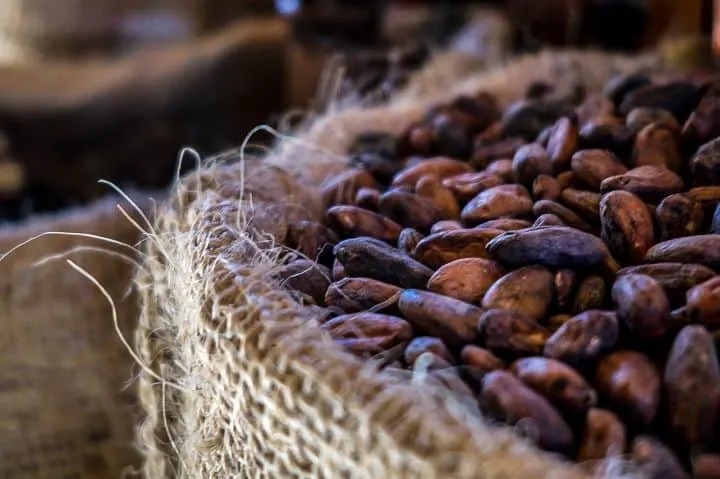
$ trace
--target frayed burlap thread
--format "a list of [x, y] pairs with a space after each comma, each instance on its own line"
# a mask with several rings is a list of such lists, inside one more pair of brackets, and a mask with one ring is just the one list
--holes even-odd
[[[145, 457], [144, 472], [147, 478], [309, 477], [320, 478], [584, 478], [586, 471], [540, 451], [509, 429], [484, 422], [474, 401], [451, 395], [420, 375], [383, 371], [344, 352], [319, 328], [310, 308], [302, 308], [272, 277], [286, 252], [280, 247], [290, 221], [321, 218], [322, 210], [317, 187], [323, 179], [347, 167], [342, 154], [356, 135], [368, 130], [396, 133], [421, 115], [426, 106], [459, 91], [489, 90], [507, 104], [536, 79], [548, 79], [559, 85], [581, 81], [594, 90], [613, 73], [649, 66], [651, 61], [575, 52], [559, 52], [522, 59], [499, 70], [469, 78], [453, 91], [425, 91], [423, 99], [408, 91], [389, 106], [336, 112], [320, 119], [295, 140], [288, 140], [267, 158], [217, 162], [184, 179], [156, 221], [156, 229], [138, 285], [144, 307], [136, 337], [137, 349], [148, 370], [139, 377], [139, 396], [147, 416], [138, 429], [138, 439]], [[604, 467], [604, 476], [620, 477], [619, 468]], [[559, 68], [556, 63], [576, 65], [573, 69]]]

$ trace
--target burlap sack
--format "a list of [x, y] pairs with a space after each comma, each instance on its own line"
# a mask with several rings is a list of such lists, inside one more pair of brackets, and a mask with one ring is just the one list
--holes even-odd
[[[101, 241], [75, 236], [45, 236], [14, 252], [0, 262], [0, 430], [0, 479], [117, 479], [130, 466], [136, 466], [138, 458], [133, 443], [133, 424], [137, 417], [136, 399], [129, 385], [134, 364], [116, 334], [109, 304], [101, 292], [61, 258], [40, 264], [36, 262], [74, 250], [68, 257], [91, 273], [107, 290], [117, 307], [119, 328], [128, 336], [135, 326], [138, 312], [136, 296], [127, 294], [132, 283], [133, 265], [108, 253], [76, 249], [81, 246], [99, 248], [127, 254], [127, 248], [111, 246]], [[54, 231], [95, 234], [133, 245], [139, 238], [139, 233], [115, 208], [118, 199], [107, 199], [87, 207], [54, 216], [42, 217], [19, 227], [6, 227], [0, 230], [0, 254], [43, 232]]]
[[184, 181], [157, 220], [157, 234], [151, 244], [145, 270], [138, 278], [144, 308], [135, 340], [145, 368], [140, 378], [139, 394], [146, 416], [137, 433], [145, 457], [144, 472], [147, 478], [314, 477], [403, 478], [407, 477], [560, 478], [583, 477], [583, 471], [537, 450], [509, 429], [485, 424], [473, 403], [454, 399], [420, 378], [400, 377], [380, 372], [338, 348], [317, 326], [310, 311], [302, 309], [270, 278], [282, 254], [280, 247], [289, 220], [318, 219], [322, 213], [316, 187], [326, 177], [346, 167], [343, 154], [357, 133], [369, 130], [397, 132], [422, 114], [423, 107], [461, 92], [489, 90], [504, 103], [521, 96], [531, 80], [544, 79], [562, 88], [580, 79], [591, 90], [598, 89], [613, 71], [631, 71], [653, 59], [630, 59], [589, 52], [559, 52], [525, 58], [442, 89], [418, 87], [399, 96], [391, 105], [365, 110], [346, 110], [318, 120], [296, 140], [288, 140], [264, 161], [241, 159], [239, 153], [229, 155]]

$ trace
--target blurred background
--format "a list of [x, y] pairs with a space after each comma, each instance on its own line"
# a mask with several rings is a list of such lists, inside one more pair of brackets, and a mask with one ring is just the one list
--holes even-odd
[[[670, 63], [704, 69], [714, 69], [712, 0], [499, 0], [442, 2], [401, 0], [0, 0], [0, 251], [7, 252], [22, 242], [31, 243], [3, 259], [0, 281], [0, 479], [91, 479], [129, 477], [139, 461], [132, 430], [139, 420], [131, 377], [137, 367], [119, 340], [118, 331], [131, 341], [140, 310], [131, 289], [134, 264], [100, 250], [109, 247], [98, 236], [133, 245], [144, 238], [116, 209], [118, 201], [98, 179], [110, 180], [128, 192], [150, 193], [159, 202], [178, 171], [178, 152], [191, 145], [203, 158], [239, 146], [254, 126], [265, 123], [287, 132], [340, 102], [379, 102], [401, 87], [440, 52], [466, 60], [471, 69], [490, 68], [515, 55], [550, 48], [593, 48], [631, 53], [662, 47]], [[69, 253], [105, 287], [117, 306], [117, 332], [105, 297], [63, 261]], [[152, 212], [152, 203], [133, 194], [140, 207]], [[272, 137], [259, 135], [252, 142], [270, 144]], [[180, 173], [197, 165], [184, 161]], [[76, 234], [47, 236], [47, 231]]]
[[100, 177], [126, 187], [161, 189], [173, 178], [178, 149], [189, 144], [205, 156], [239, 144], [253, 125], [264, 123], [285, 127], [290, 117], [282, 113], [294, 110], [317, 114], [339, 95], [375, 95], [376, 99], [402, 85], [409, 73], [421, 67], [433, 50], [448, 49], [496, 63], [509, 53], [530, 52], [546, 47], [587, 46], [630, 52], [648, 48], [667, 39], [711, 34], [713, 1], [689, 0], [501, 0], [438, 2], [427, 1], [257, 0], [3, 0], [0, 4], [0, 155], [0, 221], [19, 221], [31, 214], [86, 203], [108, 191], [95, 182]]

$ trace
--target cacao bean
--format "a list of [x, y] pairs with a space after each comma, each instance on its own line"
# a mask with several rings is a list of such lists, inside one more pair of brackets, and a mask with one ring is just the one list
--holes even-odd
[[423, 235], [416, 230], [412, 228], [404, 228], [401, 232], [398, 238], [398, 249], [410, 255], [413, 254], [417, 245], [424, 237]]
[[496, 419], [508, 424], [522, 428], [526, 424], [531, 430], [538, 445], [547, 450], [559, 452], [565, 452], [572, 446], [573, 440], [572, 432], [560, 415], [544, 398], [531, 390], [510, 374], [503, 371], [495, 371], [488, 374], [483, 378], [480, 402], [483, 412]]
[[429, 291], [448, 296], [472, 304], [480, 305], [487, 291], [504, 273], [503, 269], [493, 261], [480, 258], [465, 258], [453, 261], [439, 268], [430, 279], [427, 286]]
[[720, 328], [720, 276], [714, 276], [714, 277], [693, 287], [687, 291], [687, 306], [694, 319], [701, 324], [713, 329]]
[[535, 228], [551, 226], [566, 226], [560, 218], [553, 214], [546, 213], [539, 216], [533, 224], [532, 227]]
[[532, 186], [532, 195], [535, 200], [548, 200], [555, 201], [560, 197], [561, 191], [560, 185], [556, 179], [549, 175], [541, 174], [535, 178], [535, 180]]
[[643, 261], [647, 252], [654, 243], [654, 229], [652, 217], [645, 205], [638, 197], [628, 191], [614, 191], [603, 195], [600, 204], [601, 236], [614, 258], [625, 264], [636, 264]]
[[[503, 158], [494, 161], [489, 164], [485, 170], [485, 174], [486, 173], [492, 174], [497, 176], [503, 180], [503, 182], [509, 183], [513, 181], [512, 160]], [[514, 156], [514, 151], [513, 154], [508, 156]]]
[[554, 281], [555, 301], [558, 307], [563, 309], [568, 306], [576, 286], [578, 278], [576, 272], [571, 269], [559, 269], [554, 276]]
[[675, 132], [680, 132], [680, 125], [673, 115], [666, 110], [660, 109], [642, 107], [638, 107], [629, 112], [625, 120], [626, 125], [635, 135], [649, 125], [654, 124], [666, 127]]
[[453, 350], [458, 350], [468, 344], [474, 343], [477, 337], [477, 326], [483, 313], [481, 309], [453, 298], [421, 290], [407, 289], [401, 293], [398, 302], [398, 307], [403, 317], [407, 319], [414, 329], [420, 333], [440, 338]]
[[442, 218], [448, 220], [458, 219], [460, 214], [460, 207], [453, 193], [450, 189], [445, 187], [435, 179], [431, 177], [422, 177], [415, 186], [415, 190], [418, 195], [432, 199], [434, 204], [440, 211]]
[[534, 143], [521, 146], [514, 155], [512, 164], [513, 170], [514, 181], [527, 187], [531, 186], [536, 177], [542, 174], [550, 176], [553, 172], [553, 165], [551, 161], [550, 156], [541, 145]]
[[679, 144], [678, 132], [662, 125], [652, 123], [641, 130], [636, 136], [634, 146], [631, 163], [633, 167], [648, 165], [662, 166], [676, 172], [681, 171], [684, 163], [680, 149]]
[[376, 212], [378, 211], [381, 193], [377, 190], [373, 188], [362, 188], [358, 190], [354, 203], [357, 207]]
[[503, 179], [499, 176], [487, 171], [476, 173], [465, 173], [453, 176], [443, 179], [442, 184], [451, 191], [460, 202], [467, 202], [483, 191], [496, 186], [503, 184]]
[[406, 185], [413, 186], [423, 177], [427, 176], [439, 180], [464, 173], [472, 172], [471, 166], [464, 162], [446, 157], [436, 157], [425, 160], [403, 170], [394, 177], [391, 184], [394, 186]]
[[394, 221], [371, 211], [352, 206], [334, 206], [327, 210], [327, 215], [330, 226], [342, 236], [347, 237], [366, 236], [378, 239], [390, 243], [394, 243], [398, 240], [402, 227]]
[[366, 277], [405, 288], [424, 287], [434, 272], [430, 269], [402, 252], [366, 237], [359, 237], [342, 241], [335, 246], [334, 251], [335, 255], [342, 264], [347, 274], [352, 277]]
[[602, 241], [594, 236], [576, 229], [562, 226], [546, 227], [507, 232], [500, 235], [488, 242], [486, 248], [490, 255], [508, 266], [514, 267], [537, 264], [552, 268], [591, 268], [608, 261], [609, 253]]
[[623, 322], [636, 337], [642, 341], [651, 341], [660, 339], [667, 333], [670, 309], [669, 301], [661, 285], [649, 276], [637, 274], [625, 274], [617, 278], [612, 288], [612, 298], [618, 314], [618, 318]]
[[324, 305], [324, 293], [330, 283], [330, 272], [328, 268], [309, 260], [302, 259], [298, 259], [282, 267], [278, 273], [278, 277], [281, 279], [284, 286], [290, 289], [298, 291], [311, 297], [316, 304], [320, 305]]
[[328, 331], [335, 342], [342, 346], [354, 354], [363, 357], [372, 357], [408, 341], [412, 338], [412, 328], [408, 322], [400, 318], [392, 316], [372, 313], [357, 313], [338, 316], [324, 323], [320, 327]]
[[482, 222], [503, 217], [514, 217], [526, 215], [531, 213], [533, 204], [528, 192], [523, 186], [514, 184], [501, 185], [487, 189], [468, 202], [461, 212], [461, 218], [463, 223], [469, 225], [475, 225]]
[[529, 222], [524, 220], [512, 218], [499, 218], [501, 219], [491, 220], [487, 221], [475, 226], [475, 229], [493, 229], [505, 231], [512, 231], [527, 228], [531, 226]]
[[446, 345], [439, 338], [433, 337], [421, 336], [419, 337], [415, 337], [406, 347], [404, 353], [404, 359], [406, 364], [413, 365], [419, 356], [424, 353], [430, 353], [439, 357], [450, 365], [454, 364], [454, 360]]
[[512, 158], [518, 149], [527, 143], [526, 139], [515, 137], [511, 137], [489, 145], [476, 146], [469, 163], [476, 168], [481, 169], [501, 159]]
[[613, 349], [619, 338], [619, 327], [615, 313], [609, 311], [589, 310], [571, 318], [556, 330], [546, 343], [544, 350], [544, 355], [550, 358], [557, 359], [577, 367], [592, 364], [599, 358]]
[[416, 194], [399, 191], [389, 191], [380, 197], [378, 208], [379, 213], [392, 220], [403, 227], [415, 228], [421, 232], [428, 232], [432, 225], [443, 218], [442, 212], [433, 200]]
[[596, 393], [583, 377], [570, 367], [556, 360], [539, 357], [530, 357], [517, 360], [510, 366], [510, 372], [520, 379], [523, 383], [548, 400], [556, 407], [567, 414], [579, 413], [584, 414], [589, 408], [594, 406], [597, 400]]
[[592, 191], [599, 191], [601, 184], [605, 179], [626, 173], [627, 169], [617, 158], [613, 153], [607, 150], [595, 149], [580, 150], [571, 156], [571, 167], [575, 177]]
[[535, 321], [512, 310], [493, 309], [485, 312], [480, 319], [479, 326], [481, 340], [485, 347], [494, 353], [504, 356], [514, 357], [532, 355], [537, 355], [541, 353], [547, 340], [550, 336], [550, 332]]
[[553, 296], [553, 274], [547, 269], [540, 266], [527, 266], [508, 273], [495, 282], [487, 291], [482, 302], [483, 307], [487, 309], [508, 309], [519, 313], [531, 319], [538, 320], [544, 317], [550, 306]]
[[339, 240], [335, 233], [321, 224], [316, 222], [308, 221], [301, 221], [289, 226], [287, 242], [290, 247], [295, 249], [307, 258], [312, 259], [326, 266], [332, 265], [333, 260], [332, 249]]
[[699, 235], [668, 240], [655, 245], [647, 251], [645, 261], [650, 263], [667, 262], [693, 263], [707, 266], [714, 269], [720, 268], [720, 234], [710, 234], [708, 235]]
[[566, 117], [562, 117], [553, 125], [547, 145], [547, 150], [550, 156], [555, 173], [568, 169], [570, 159], [578, 144], [578, 130], [577, 123], [573, 122], [571, 118]]
[[699, 450], [710, 443], [718, 433], [717, 427], [720, 416], [720, 368], [712, 335], [703, 326], [687, 326], [678, 334], [670, 351], [666, 365], [664, 377], [664, 386], [666, 391], [670, 426], [674, 437], [678, 439], [686, 446]]
[[654, 438], [647, 436], [639, 436], [633, 441], [631, 453], [631, 459], [640, 465], [639, 472], [643, 477], [650, 479], [690, 479], [671, 450], [664, 446], [661, 442]]
[[599, 393], [606, 398], [620, 414], [624, 416], [633, 424], [643, 427], [648, 426], [656, 417], [660, 401], [660, 377], [652, 362], [644, 355], [638, 352], [626, 350], [622, 350], [612, 353], [599, 361], [595, 376], [595, 385]]
[[486, 248], [487, 243], [503, 232], [495, 229], [462, 229], [433, 234], [423, 239], [416, 246], [414, 254], [415, 258], [424, 264], [434, 269], [458, 259], [467, 258], [489, 258]]
[[[346, 278], [330, 284], [326, 291], [324, 298], [325, 304], [336, 307], [348, 313], [363, 312], [384, 304], [382, 309], [392, 314], [397, 314], [397, 309], [395, 303], [401, 291], [397, 286], [392, 285], [368, 278]], [[385, 304], [391, 302], [393, 304]]]
[[533, 206], [532, 212], [537, 216], [545, 214], [552, 214], [559, 218], [564, 225], [586, 232], [591, 232], [592, 230], [591, 226], [571, 210], [560, 204], [553, 201], [545, 200], [538, 200]]
[[603, 180], [600, 186], [600, 192], [605, 193], [615, 190], [624, 190], [633, 193], [645, 202], [654, 203], [661, 201], [664, 197], [674, 193], [679, 193], [685, 188], [682, 180], [678, 175], [664, 167], [653, 165], [647, 165], [635, 168], [623, 174], [609, 177]]
[[663, 241], [685, 236], [689, 236], [697, 234], [703, 225], [704, 214], [702, 205], [684, 194], [674, 194], [666, 197], [662, 201], [658, 206], [656, 210], [655, 216], [658, 227], [659, 239]]
[[601, 308], [605, 302], [606, 292], [606, 286], [603, 278], [596, 275], [592, 275], [583, 279], [580, 283], [572, 305], [572, 312], [576, 314], [588, 310]]
[[457, 230], [464, 229], [462, 225], [458, 221], [452, 220], [443, 220], [438, 222], [434, 224], [430, 230], [431, 235], [444, 232]]
[[584, 191], [571, 188], [566, 188], [561, 192], [560, 201], [568, 207], [589, 221], [599, 222], [600, 203], [602, 195], [598, 193], [588, 191]]
[[583, 434], [580, 440], [580, 447], [578, 457], [578, 461], [584, 462], [588, 461], [603, 460], [608, 458], [622, 456], [627, 446], [627, 438], [625, 428], [623, 424], [615, 414], [606, 410], [597, 408], [593, 408], [588, 411]]
[[378, 183], [370, 173], [363, 169], [350, 169], [326, 180], [320, 187], [321, 194], [324, 204], [328, 207], [336, 205], [348, 205], [353, 203], [357, 194], [362, 187], [379, 189]]
[[658, 263], [642, 265], [624, 268], [618, 272], [618, 276], [630, 274], [639, 274], [648, 276], [654, 279], [662, 286], [671, 302], [672, 303], [684, 303], [687, 291], [697, 285], [713, 277], [715, 274], [713, 270], [703, 265], [672, 262], [670, 263]]
[[693, 462], [693, 479], [720, 479], [720, 454], [703, 454], [698, 456], [697, 456]]
[[695, 155], [690, 162], [694, 180], [696, 185], [711, 185], [716, 186], [720, 185], [720, 138], [711, 141], [705, 144], [698, 149]]
[[681, 123], [685, 122], [700, 100], [700, 92], [696, 86], [687, 82], [671, 82], [661, 85], [654, 85], [650, 84], [636, 89], [626, 94], [618, 107], [620, 113], [626, 115], [635, 108], [640, 107], [646, 107], [662, 109], [669, 111]]

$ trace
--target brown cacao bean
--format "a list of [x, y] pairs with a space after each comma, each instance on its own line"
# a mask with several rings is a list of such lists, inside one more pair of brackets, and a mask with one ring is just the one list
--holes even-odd
[[703, 326], [687, 326], [677, 335], [667, 360], [664, 377], [664, 383], [667, 399], [670, 427], [675, 438], [679, 439], [682, 444], [697, 450], [701, 450], [708, 446], [718, 433], [717, 427], [720, 416], [720, 368], [712, 335]]
[[282, 284], [287, 288], [298, 291], [307, 295], [313, 299], [317, 305], [324, 305], [324, 293], [330, 283], [330, 272], [328, 268], [318, 264], [313, 261], [302, 259], [298, 259], [282, 267], [278, 273], [278, 277], [282, 280]]
[[407, 319], [416, 331], [423, 334], [440, 338], [453, 350], [458, 350], [468, 344], [474, 343], [477, 337], [477, 326], [483, 313], [481, 309], [453, 298], [421, 290], [407, 289], [401, 293], [398, 302], [398, 307], [403, 317]]
[[472, 304], [480, 305], [489, 287], [504, 275], [504, 270], [494, 261], [478, 258], [466, 258], [453, 261], [439, 268], [430, 279], [427, 286], [429, 291], [448, 296]]
[[346, 205], [353, 204], [358, 191], [362, 188], [379, 188], [378, 183], [370, 173], [363, 169], [351, 169], [330, 178], [323, 183], [320, 188], [322, 198], [326, 207], [337, 205]]
[[401, 291], [399, 287], [368, 278], [346, 278], [329, 285], [324, 297], [325, 304], [339, 308], [348, 313], [363, 312], [384, 304], [380, 311], [386, 311], [391, 314], [397, 314], [396, 302]]
[[549, 331], [541, 326], [535, 321], [512, 310], [493, 309], [485, 312], [480, 319], [479, 327], [482, 344], [492, 352], [500, 355], [514, 357], [540, 354], [546, 342], [550, 335]]
[[684, 164], [679, 144], [679, 131], [671, 129], [665, 126], [653, 123], [642, 129], [637, 135], [635, 139], [634, 148], [631, 161], [633, 167], [648, 165], [662, 166], [676, 172], [680, 172]]
[[434, 178], [441, 181], [442, 179], [464, 173], [472, 172], [471, 166], [464, 162], [446, 157], [436, 157], [425, 160], [403, 170], [394, 177], [391, 185], [396, 186], [403, 185], [414, 186], [422, 177], [426, 176]]
[[372, 313], [357, 313], [338, 316], [324, 323], [320, 327], [328, 331], [336, 342], [354, 354], [363, 357], [370, 357], [381, 353], [408, 341], [412, 338], [412, 328], [408, 322], [400, 318], [392, 316]]
[[687, 293], [687, 305], [694, 320], [712, 329], [720, 328], [720, 276], [714, 276], [714, 277], [691, 288]]
[[702, 206], [700, 203], [694, 201], [688, 196], [684, 194], [672, 194], [663, 199], [656, 209], [655, 216], [658, 227], [659, 239], [663, 241], [685, 236], [689, 236], [697, 234], [703, 225], [704, 214]]
[[512, 158], [516, 151], [521, 147], [527, 143], [523, 138], [511, 137], [489, 145], [484, 145], [476, 147], [471, 158], [470, 163], [476, 168], [481, 169], [498, 160]]
[[413, 365], [418, 357], [424, 353], [431, 353], [439, 357], [450, 365], [454, 364], [454, 360], [446, 345], [439, 338], [433, 337], [421, 336], [419, 337], [415, 337], [406, 347], [404, 353], [404, 359], [406, 364]]
[[495, 174], [486, 171], [482, 172], [465, 173], [453, 176], [443, 179], [442, 184], [451, 191], [460, 202], [467, 202], [483, 191], [496, 186], [503, 184], [503, 179]]
[[557, 359], [577, 367], [593, 363], [601, 356], [612, 350], [619, 338], [619, 327], [615, 312], [596, 310], [588, 310], [573, 317], [561, 326], [548, 340], [543, 351], [546, 357]]
[[398, 239], [402, 227], [394, 221], [376, 213], [360, 208], [353, 206], [334, 206], [327, 210], [327, 215], [330, 226], [342, 236], [346, 237], [367, 236], [391, 243], [395, 243]]
[[560, 185], [556, 179], [549, 175], [541, 174], [535, 178], [532, 187], [532, 195], [535, 200], [548, 200], [555, 201], [560, 197], [561, 191]]
[[635, 264], [643, 261], [648, 250], [654, 244], [654, 229], [652, 217], [644, 203], [635, 195], [626, 191], [614, 191], [603, 195], [600, 204], [601, 236], [614, 258], [625, 264]]
[[417, 244], [414, 255], [416, 259], [434, 269], [458, 259], [467, 258], [490, 258], [485, 248], [488, 242], [503, 232], [499, 230], [489, 229], [465, 229], [449, 231], [435, 234], [426, 237]]
[[536, 143], [525, 145], [518, 149], [514, 156], [512, 165], [514, 181], [527, 187], [531, 186], [536, 177], [542, 174], [550, 176], [553, 172], [553, 165], [547, 151], [540, 145]]
[[612, 298], [618, 314], [618, 318], [623, 322], [636, 337], [642, 341], [651, 341], [660, 339], [667, 334], [670, 309], [669, 301], [661, 285], [649, 276], [637, 274], [627, 274], [618, 277], [612, 287]]
[[690, 479], [671, 450], [666, 447], [657, 439], [647, 436], [638, 436], [633, 442], [631, 453], [631, 459], [640, 465], [639, 472], [643, 477], [650, 479]]
[[551, 159], [554, 171], [559, 172], [568, 169], [571, 156], [577, 147], [578, 139], [578, 129], [577, 124], [567, 117], [562, 117], [553, 125], [550, 136], [548, 140], [547, 149]]
[[676, 132], [680, 132], [680, 125], [672, 114], [665, 110], [643, 107], [638, 107], [629, 112], [625, 120], [625, 124], [634, 134], [638, 133], [650, 124], [654, 124], [668, 128], [672, 131]]
[[[506, 183], [510, 183], [513, 181], [512, 160], [506, 158], [502, 158], [494, 161], [489, 164], [485, 170], [485, 173], [487, 173], [495, 175], [502, 179]], [[508, 155], [512, 157], [514, 154], [512, 155]]]
[[593, 149], [579, 151], [572, 155], [571, 162], [571, 167], [575, 177], [592, 191], [599, 191], [602, 181], [608, 178], [623, 174], [627, 172], [627, 168], [623, 165], [613, 153], [607, 150]]
[[513, 218], [499, 218], [501, 219], [491, 220], [481, 223], [474, 228], [477, 229], [493, 229], [507, 231], [512, 231], [527, 228], [531, 226], [529, 222], [524, 220]]
[[539, 216], [533, 224], [532, 227], [534, 228], [552, 226], [566, 226], [560, 218], [553, 214], [546, 213]]
[[458, 221], [452, 220], [443, 220], [438, 222], [434, 224], [430, 230], [430, 235], [434, 234], [457, 230], [464, 229], [462, 225]]
[[363, 187], [358, 190], [354, 203], [357, 207], [369, 210], [375, 212], [379, 211], [378, 210], [381, 193], [377, 189], [371, 188], [367, 188]]
[[347, 275], [342, 264], [339, 260], [335, 259], [332, 269], [331, 273], [333, 281], [338, 281], [347, 277]]
[[600, 276], [592, 275], [583, 279], [579, 285], [572, 306], [572, 312], [578, 314], [583, 311], [601, 308], [605, 302], [606, 294], [606, 289], [605, 280]]
[[716, 138], [700, 147], [690, 162], [695, 185], [712, 185], [716, 186], [720, 185], [720, 138]]
[[481, 380], [483, 376], [493, 371], [505, 369], [505, 363], [492, 353], [487, 350], [474, 345], [466, 345], [461, 352], [461, 362], [468, 367], [472, 376], [477, 380]]
[[624, 425], [614, 413], [603, 409], [593, 408], [588, 411], [583, 434], [580, 440], [580, 447], [578, 457], [578, 461], [584, 462], [589, 461], [603, 460], [608, 458], [622, 456], [627, 446], [627, 438]]
[[573, 228], [558, 226], [551, 226], [503, 233], [487, 243], [487, 252], [502, 263], [513, 267], [537, 264], [552, 268], [591, 268], [608, 261], [609, 253], [602, 241], [597, 237]]
[[428, 232], [433, 224], [443, 219], [443, 215], [441, 210], [433, 200], [416, 194], [399, 191], [388, 191], [380, 197], [378, 208], [379, 213], [391, 219], [401, 226], [406, 227], [414, 228], [422, 232]]
[[331, 230], [319, 223], [310, 221], [302, 221], [290, 225], [287, 238], [288, 246], [295, 249], [308, 258], [328, 266], [332, 264], [332, 249], [339, 240], [336, 234]]
[[713, 270], [705, 266], [696, 264], [674, 263], [658, 263], [642, 265], [624, 268], [618, 272], [618, 276], [630, 274], [639, 274], [648, 276], [653, 278], [662, 286], [672, 303], [684, 303], [687, 291], [697, 285], [713, 277], [715, 274]]
[[568, 188], [561, 191], [560, 201], [568, 207], [589, 221], [599, 222], [599, 206], [602, 196], [601, 194], [593, 192]]
[[533, 213], [537, 216], [545, 214], [552, 214], [559, 218], [564, 225], [586, 232], [592, 232], [592, 227], [576, 214], [572, 211], [564, 206], [556, 202], [547, 200], [538, 200], [533, 206]]
[[633, 424], [644, 427], [649, 425], [656, 417], [660, 401], [660, 378], [658, 372], [652, 362], [644, 355], [638, 352], [627, 350], [622, 350], [610, 354], [599, 362], [596, 371], [594, 383], [598, 392], [608, 400], [618, 412]]
[[540, 266], [527, 266], [508, 273], [495, 282], [487, 291], [482, 302], [483, 307], [487, 309], [508, 309], [519, 313], [531, 319], [538, 320], [544, 317], [550, 306], [553, 296], [553, 274], [547, 269]]
[[488, 374], [483, 378], [480, 399], [481, 408], [487, 414], [496, 419], [508, 424], [522, 428], [525, 423], [530, 428], [538, 445], [546, 450], [564, 452], [570, 448], [573, 442], [572, 432], [560, 415], [544, 398], [531, 390], [510, 374], [503, 371], [495, 371]]
[[603, 180], [600, 186], [600, 192], [605, 193], [615, 190], [624, 190], [633, 193], [645, 202], [654, 203], [661, 201], [664, 197], [674, 193], [679, 193], [685, 188], [682, 179], [675, 173], [662, 166], [650, 165], [645, 165], [633, 169], [623, 174], [609, 177]]
[[416, 183], [415, 190], [418, 195], [432, 199], [435, 205], [440, 211], [442, 218], [448, 220], [458, 219], [460, 214], [460, 207], [452, 191], [448, 188], [444, 186], [437, 180], [431, 177], [423, 177]]
[[584, 414], [589, 408], [594, 406], [597, 400], [596, 393], [583, 377], [570, 367], [556, 360], [540, 357], [530, 357], [517, 360], [510, 366], [510, 372], [520, 379], [523, 383], [548, 400], [556, 407], [567, 414], [580, 413]]
[[650, 263], [667, 262], [693, 263], [707, 266], [714, 269], [720, 268], [720, 234], [710, 234], [708, 235], [698, 235], [689, 237], [677, 238], [659, 243], [654, 246], [647, 252], [645, 260]]
[[558, 307], [563, 309], [569, 306], [574, 291], [578, 281], [577, 275], [575, 271], [571, 269], [560, 269], [555, 273], [554, 280], [555, 301]]
[[531, 213], [533, 204], [528, 192], [523, 186], [515, 184], [510, 184], [506, 185], [501, 185], [485, 190], [468, 202], [461, 212], [461, 218], [463, 223], [469, 225], [475, 225], [482, 222], [503, 217], [514, 217], [526, 215]]
[[424, 237], [421, 233], [416, 230], [412, 228], [404, 228], [401, 232], [398, 238], [398, 249], [410, 255], [413, 254], [417, 245]]
[[342, 264], [347, 274], [352, 277], [367, 277], [405, 288], [417, 287], [422, 289], [432, 275], [433, 271], [402, 252], [366, 237], [359, 237], [342, 241], [335, 246], [334, 251], [335, 255]]

